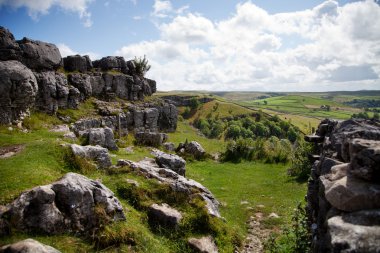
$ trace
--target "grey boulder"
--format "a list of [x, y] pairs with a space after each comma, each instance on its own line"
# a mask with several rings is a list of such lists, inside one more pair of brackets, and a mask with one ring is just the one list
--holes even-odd
[[58, 69], [61, 65], [62, 59], [58, 48], [53, 44], [39, 41], [35, 41], [27, 38], [23, 38], [20, 42], [19, 40], [18, 43], [22, 52], [22, 56], [21, 60], [25, 65], [31, 69], [39, 71], [42, 70], [54, 70]]
[[68, 83], [75, 87], [80, 91], [81, 96], [81, 100], [83, 100], [89, 98], [91, 95], [92, 97], [92, 88], [90, 76], [86, 74], [79, 74], [77, 73], [73, 74], [69, 74], [68, 77]]
[[104, 128], [93, 128], [88, 131], [88, 144], [91, 145], [97, 145], [101, 146], [110, 150], [118, 150], [118, 148], [115, 142], [114, 138], [114, 134], [111, 128], [106, 127]]
[[173, 229], [177, 229], [182, 218], [182, 216], [180, 212], [175, 209], [170, 207], [168, 204], [164, 203], [160, 205], [156, 204], [152, 204], [149, 208], [148, 214], [149, 220], [149, 222], [153, 225], [158, 225], [169, 228]]
[[186, 163], [186, 161], [182, 158], [177, 155], [172, 154], [168, 154], [158, 150], [155, 150], [152, 152], [155, 157], [156, 163], [162, 168], [166, 168], [174, 171], [178, 174], [184, 176], [185, 176], [186, 168], [185, 169]]
[[56, 113], [58, 109], [65, 109], [69, 107], [68, 103], [69, 99], [70, 92], [66, 77], [65, 78], [64, 74], [51, 71], [46, 71], [48, 72], [34, 73], [38, 83], [39, 90], [37, 99], [36, 104], [39, 109], [50, 114]]
[[104, 169], [108, 168], [112, 165], [110, 157], [107, 149], [99, 146], [81, 146], [76, 144], [72, 144], [70, 147], [73, 154], [73, 155], [84, 159], [91, 160], [95, 162], [99, 169]]
[[188, 244], [196, 251], [194, 252], [205, 253], [218, 253], [218, 249], [213, 238], [210, 236], [203, 236], [205, 237], [197, 238], [189, 238], [188, 240]]
[[64, 58], [63, 57], [63, 62], [65, 70], [68, 71], [72, 72], [74, 71], [78, 71], [83, 73], [88, 71], [92, 69], [92, 63], [88, 55], [83, 56], [77, 55], [71, 55], [73, 56], [68, 56]]
[[21, 50], [13, 35], [9, 30], [5, 28], [0, 26], [0, 60], [4, 61], [9, 60], [20, 60], [21, 54]]
[[[9, 220], [11, 226], [23, 231], [39, 232], [53, 234], [65, 233], [70, 231], [88, 234], [90, 235], [92, 230], [97, 228], [99, 222], [108, 222], [122, 220], [126, 219], [123, 210], [119, 201], [109, 189], [97, 181], [89, 179], [85, 176], [74, 173], [68, 173], [59, 180], [51, 184], [34, 188], [21, 194], [17, 199], [7, 206], [7, 210], [2, 216]], [[96, 209], [101, 207], [104, 211], [105, 217], [98, 216]]]
[[167, 134], [163, 133], [154, 132], [146, 131], [140, 131], [135, 133], [135, 139], [137, 143], [137, 144], [150, 146], [157, 147], [162, 145], [168, 138]]
[[0, 248], [0, 253], [59, 253], [61, 252], [52, 247], [41, 243], [33, 239], [29, 238], [12, 244], [6, 245]]
[[0, 61], [0, 124], [8, 124], [19, 119], [28, 114], [29, 109], [34, 106], [38, 90], [38, 86], [37, 81], [32, 71], [25, 66], [21, 62], [10, 60], [12, 61]]

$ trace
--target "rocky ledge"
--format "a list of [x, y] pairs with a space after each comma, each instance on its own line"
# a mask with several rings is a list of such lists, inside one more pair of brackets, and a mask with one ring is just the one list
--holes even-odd
[[323, 120], [319, 126], [316, 134], [305, 139], [315, 143], [319, 151], [319, 159], [314, 163], [311, 173], [311, 179], [309, 180], [307, 197], [308, 203], [308, 212], [313, 233], [312, 252], [380, 252], [380, 125], [379, 121], [361, 120], [351, 120], [343, 121]]
[[[123, 57], [113, 56], [105, 57], [97, 61], [92, 62], [88, 56], [75, 55], [62, 58], [58, 48], [53, 44], [33, 40], [26, 38], [16, 41], [12, 33], [5, 28], [0, 27], [0, 124], [16, 124], [29, 114], [30, 109], [36, 109], [53, 115], [60, 109], [77, 108], [80, 103], [90, 97], [96, 97], [100, 99], [109, 101], [118, 98], [129, 101], [140, 101], [156, 92], [156, 81], [145, 78], [137, 70], [133, 60], [125, 61]], [[173, 110], [163, 106], [160, 110]]]
[[[199, 195], [206, 203], [206, 207], [209, 214], [216, 217], [220, 218], [219, 205], [220, 205], [218, 201], [212, 193], [204, 186], [198, 182], [191, 179], [188, 179], [174, 171], [173, 168], [177, 170], [177, 161], [170, 161], [174, 164], [168, 165], [170, 160], [166, 160], [164, 165], [161, 162], [161, 166], [157, 164], [155, 159], [147, 158], [139, 162], [135, 162], [126, 160], [119, 160], [117, 164], [120, 167], [127, 166], [149, 178], [155, 178], [160, 182], [165, 183], [169, 185], [173, 191], [185, 193], [191, 195]], [[155, 152], [156, 158], [158, 162], [163, 155], [163, 152]], [[185, 166], [185, 162], [181, 160], [181, 165]], [[184, 166], [180, 171], [185, 171]]]

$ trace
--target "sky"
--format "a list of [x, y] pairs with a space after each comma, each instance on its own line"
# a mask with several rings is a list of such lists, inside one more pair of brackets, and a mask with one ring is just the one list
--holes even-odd
[[306, 0], [244, 0], [240, 1], [226, 0], [0, 0], [0, 25], [9, 29], [14, 35], [16, 39], [29, 38], [53, 43], [57, 45], [63, 57], [74, 54], [89, 55], [92, 60], [111, 55], [123, 56], [127, 60], [146, 55], [152, 67], [146, 76], [155, 80], [159, 90], [257, 91], [318, 91], [380, 89], [380, 0], [374, 0]]

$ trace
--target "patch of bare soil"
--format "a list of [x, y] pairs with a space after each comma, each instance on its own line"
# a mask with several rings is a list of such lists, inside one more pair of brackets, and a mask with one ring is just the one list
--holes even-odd
[[8, 146], [0, 147], [0, 159], [3, 159], [8, 158], [15, 155], [20, 152], [25, 148], [25, 145], [21, 144], [17, 145], [12, 145]]
[[247, 222], [248, 230], [248, 234], [244, 242], [243, 247], [240, 253], [260, 253], [264, 252], [264, 247], [263, 243], [268, 239], [272, 231], [272, 230], [264, 228], [263, 227], [260, 222], [264, 219], [264, 217], [263, 213], [259, 212], [258, 212], [251, 216]]

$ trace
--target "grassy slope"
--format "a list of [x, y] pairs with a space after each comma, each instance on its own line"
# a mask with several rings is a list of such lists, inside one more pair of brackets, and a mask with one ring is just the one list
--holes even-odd
[[[298, 127], [305, 133], [309, 133], [312, 127], [316, 127], [320, 121], [320, 119], [327, 118], [346, 119], [350, 118], [353, 113], [357, 113], [361, 111], [360, 109], [350, 107], [342, 104], [344, 102], [351, 101], [354, 99], [380, 99], [380, 91], [357, 91], [353, 92], [319, 92], [315, 93], [305, 92], [277, 93], [281, 96], [258, 100], [257, 97], [271, 94], [262, 92], [220, 92], [215, 94], [226, 100], [232, 101], [256, 110], [260, 109], [264, 112], [273, 115], [277, 115], [284, 120], [289, 120]], [[328, 112], [319, 109], [321, 105], [330, 105], [332, 109]], [[268, 103], [267, 105], [263, 104], [265, 99]], [[371, 117], [373, 115], [369, 113]]]
[[[286, 174], [287, 166], [282, 164], [266, 164], [258, 162], [254, 163], [250, 162], [243, 162], [238, 164], [230, 163], [219, 163], [212, 161], [205, 161], [203, 162], [191, 163], [187, 165], [188, 176], [197, 180], [208, 187], [224, 205], [221, 208], [222, 214], [230, 225], [237, 228], [243, 233], [245, 232], [245, 223], [248, 217], [255, 212], [263, 212], [266, 216], [272, 212], [279, 214], [282, 218], [277, 221], [277, 225], [289, 222], [290, 215], [297, 202], [302, 201], [306, 189], [304, 184], [300, 184], [289, 178]], [[242, 201], [248, 201], [248, 204], [241, 204]], [[264, 208], [257, 207], [264, 204]]]
[[[221, 208], [222, 215], [226, 218], [228, 227], [236, 230], [239, 235], [246, 232], [245, 223], [248, 217], [255, 212], [263, 212], [266, 216], [272, 212], [278, 213], [282, 218], [275, 220], [268, 219], [265, 224], [278, 226], [287, 222], [290, 213], [298, 201], [302, 200], [305, 190], [305, 185], [296, 183], [285, 174], [287, 166], [282, 164], [274, 165], [244, 162], [239, 164], [227, 163], [218, 163], [211, 160], [197, 162], [189, 162], [187, 166], [187, 176], [198, 180], [212, 191], [223, 204]], [[26, 148], [19, 154], [13, 157], [0, 160], [0, 189], [1, 195], [0, 204], [4, 204], [16, 197], [23, 191], [35, 186], [46, 184], [56, 180], [68, 171], [64, 169], [58, 141], [62, 134], [51, 133], [45, 130], [41, 130], [24, 133], [14, 131], [10, 132], [5, 127], [0, 130], [0, 146], [12, 144], [25, 144]], [[127, 212], [126, 228], [131, 232], [138, 243], [137, 252], [180, 252], [179, 245], [174, 241], [150, 231], [144, 214], [136, 210], [124, 200], [120, 199]], [[23, 238], [32, 237], [55, 247], [63, 252], [94, 252], [93, 245], [85, 240], [72, 235], [50, 236], [23, 234], [17, 234], [7, 238], [0, 238], [0, 245], [16, 241]], [[176, 133], [169, 133], [169, 140], [177, 144], [186, 140], [195, 140], [201, 143], [207, 152], [211, 153], [224, 151], [225, 142], [218, 140], [211, 140], [199, 135], [197, 131], [189, 125], [188, 121], [180, 121]], [[117, 175], [109, 175], [100, 171], [88, 171], [85, 175], [91, 178], [101, 179], [105, 185], [115, 192], [117, 184], [129, 178], [135, 179], [143, 185], [147, 183], [146, 179], [129, 174]], [[134, 154], [127, 153], [123, 148], [114, 153], [113, 162], [120, 158], [137, 160], [150, 155], [148, 148], [134, 147]], [[220, 103], [219, 112], [235, 115], [252, 111], [238, 106]], [[40, 122], [42, 118], [48, 123], [57, 123], [52, 117], [36, 114], [37, 118], [33, 124]], [[69, 112], [76, 118], [86, 114], [82, 111], [78, 112]], [[131, 252], [127, 245], [118, 248], [123, 252]], [[230, 252], [231, 250], [228, 245], [220, 250], [222, 252]], [[89, 104], [85, 104], [85, 110], [94, 110]], [[110, 247], [102, 252], [113, 252], [115, 248]], [[240, 201], [248, 201], [249, 205], [242, 205]], [[206, 104], [201, 111], [210, 110]], [[125, 144], [129, 145], [133, 142], [129, 138]], [[265, 206], [262, 210], [256, 206], [261, 204]], [[248, 211], [248, 206], [253, 208]], [[202, 118], [205, 113], [201, 113]]]

